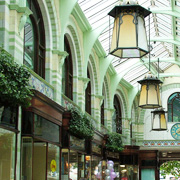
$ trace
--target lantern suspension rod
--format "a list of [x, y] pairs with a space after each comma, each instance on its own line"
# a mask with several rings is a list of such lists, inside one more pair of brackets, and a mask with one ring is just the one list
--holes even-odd
[[159, 68], [160, 70], [159, 65], [159, 57], [158, 60], [158, 80], [159, 78]]
[[[110, 15], [109, 18], [109, 51], [110, 53], [110, 48], [111, 44], [110, 39]], [[109, 53], [108, 52], [108, 54], [109, 54]]]
[[150, 70], [150, 15], [149, 17], [149, 72]]

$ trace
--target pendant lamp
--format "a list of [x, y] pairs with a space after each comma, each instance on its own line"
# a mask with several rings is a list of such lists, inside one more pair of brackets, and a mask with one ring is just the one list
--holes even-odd
[[152, 113], [152, 130], [155, 131], [163, 131], [167, 130], [167, 123], [165, 114], [166, 112], [162, 109], [164, 108], [158, 108], [160, 109], [156, 109], [150, 113]]
[[114, 18], [114, 25], [111, 43], [110, 51], [109, 53], [115, 56], [122, 58], [139, 58], [149, 53], [149, 49], [147, 39], [146, 33], [145, 22], [144, 18], [151, 14], [151, 11], [148, 10], [141, 6], [136, 2], [132, 0], [124, 0], [122, 4], [118, 6], [116, 6], [107, 14], [110, 16]]
[[139, 103], [139, 107], [146, 109], [151, 109], [158, 108], [162, 106], [161, 104], [161, 100], [160, 96], [159, 85], [163, 82], [156, 77], [149, 72], [149, 73], [145, 75], [144, 79], [143, 79], [137, 82], [141, 84], [140, 96]]

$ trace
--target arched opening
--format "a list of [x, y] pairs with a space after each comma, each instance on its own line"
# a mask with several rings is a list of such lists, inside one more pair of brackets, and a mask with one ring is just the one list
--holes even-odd
[[162, 162], [162, 163], [160, 167], [160, 179], [167, 180], [179, 180], [180, 178], [180, 161], [176, 160], [170, 160], [172, 161], [168, 161]]

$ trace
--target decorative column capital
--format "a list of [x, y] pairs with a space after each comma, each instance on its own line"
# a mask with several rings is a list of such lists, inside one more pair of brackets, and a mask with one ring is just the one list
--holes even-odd
[[10, 6], [9, 4], [9, 9], [12, 10], [16, 10], [20, 15], [20, 20], [18, 29], [18, 33], [20, 34], [25, 25], [27, 21], [27, 19], [32, 13], [32, 11], [27, 7], [20, 7], [20, 6], [15, 4], [11, 4]]
[[64, 63], [65, 58], [69, 55], [66, 51], [52, 50], [53, 55], [54, 54], [57, 54], [59, 58], [59, 61], [60, 67], [61, 69]]
[[84, 86], [83, 87], [83, 91], [85, 91], [87, 87], [88, 83], [90, 80], [89, 78], [79, 77], [78, 76], [78, 80], [81, 80], [83, 82]]
[[106, 109], [111, 113], [111, 117], [112, 117], [115, 111], [115, 109]]
[[104, 98], [104, 96], [99, 95], [95, 95], [95, 98], [99, 99], [100, 105], [101, 106], [103, 102]]

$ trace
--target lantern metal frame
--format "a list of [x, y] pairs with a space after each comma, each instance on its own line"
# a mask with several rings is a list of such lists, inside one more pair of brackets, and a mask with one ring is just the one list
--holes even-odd
[[[165, 109], [161, 108], [157, 108], [159, 109], [154, 109], [156, 110], [150, 112], [153, 114], [152, 117], [152, 131], [166, 131], [168, 130], [167, 126], [167, 122], [166, 113], [168, 112], [163, 110]], [[156, 114], [158, 117], [158, 119], [155, 119]], [[155, 125], [158, 125], [158, 127], [155, 127]], [[156, 121], [158, 120], [158, 122], [154, 122]]]
[[[110, 52], [108, 53], [117, 57], [124, 58], [140, 58], [149, 53], [150, 51], [150, 47], [149, 49], [147, 44], [147, 50], [140, 48], [138, 42], [138, 17], [142, 17], [144, 21], [144, 18], [151, 14], [151, 11], [148, 10], [141, 6], [137, 4], [134, 5], [129, 4], [123, 5], [115, 6], [108, 14], [108, 15], [115, 18], [115, 20], [118, 18], [119, 18], [119, 23], [118, 21], [119, 26], [117, 28], [116, 26], [118, 34], [116, 34], [116, 48]], [[123, 23], [123, 19], [121, 18], [126, 15], [132, 15], [134, 19], [133, 20], [134, 25], [135, 23], [136, 39], [136, 47], [118, 47], [120, 32], [120, 27]], [[129, 55], [130, 56], [123, 56], [123, 52], [122, 51], [122, 56], [116, 55], [113, 53], [119, 50], [138, 50], [144, 53], [141, 56], [140, 52], [139, 55], [134, 57]], [[109, 25], [109, 30], [110, 28], [110, 23]], [[115, 26], [115, 21], [114, 23]], [[150, 27], [150, 24], [149, 25]]]

